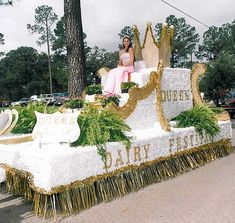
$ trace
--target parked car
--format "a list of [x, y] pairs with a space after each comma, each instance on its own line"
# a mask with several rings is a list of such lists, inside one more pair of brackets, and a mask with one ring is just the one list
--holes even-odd
[[23, 98], [18, 101], [14, 102], [11, 103], [12, 106], [24, 106], [28, 105], [29, 101], [30, 103], [30, 98]]
[[58, 106], [59, 106], [63, 104], [69, 100], [68, 92], [62, 92], [64, 93], [59, 93], [59, 96], [55, 97], [55, 103], [54, 104]]
[[55, 101], [55, 99], [52, 94], [41, 94], [40, 97], [41, 101], [42, 101], [48, 105], [53, 105]]
[[12, 104], [11, 103], [10, 101], [2, 100], [4, 101], [0, 101], [0, 107], [8, 107]]

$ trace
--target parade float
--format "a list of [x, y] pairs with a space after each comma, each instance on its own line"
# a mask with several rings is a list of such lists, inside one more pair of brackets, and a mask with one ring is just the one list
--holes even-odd
[[[0, 138], [0, 152], [1, 180], [5, 180], [8, 191], [18, 195], [22, 195], [28, 200], [33, 202], [34, 211], [36, 215], [45, 216], [50, 213], [55, 216], [59, 213], [66, 215], [77, 213], [99, 203], [109, 201], [140, 189], [148, 185], [168, 179], [189, 171], [233, 152], [231, 141], [232, 132], [230, 119], [227, 113], [214, 114], [209, 108], [205, 106], [198, 89], [198, 82], [199, 76], [205, 73], [206, 67], [202, 64], [196, 64], [192, 69], [170, 68], [171, 41], [173, 36], [173, 28], [164, 24], [159, 42], [155, 41], [150, 23], [148, 23], [145, 34], [143, 46], [140, 44], [138, 28], [134, 27], [135, 44], [134, 50], [137, 63], [135, 72], [131, 74], [131, 80], [136, 82], [140, 85], [130, 90], [127, 97], [121, 96], [125, 102], [120, 106], [110, 104], [101, 109], [96, 103], [92, 103], [83, 110], [72, 110], [60, 109], [64, 113], [44, 114], [36, 112], [37, 122], [32, 133], [23, 135], [2, 134]], [[194, 123], [189, 126], [180, 126], [180, 114], [183, 121], [187, 119], [194, 119]], [[102, 83], [105, 82], [106, 69], [101, 69], [99, 72], [102, 77]], [[196, 123], [204, 122], [205, 126], [202, 130]], [[86, 125], [90, 126], [90, 131], [84, 132]], [[108, 140], [104, 141], [100, 140], [104, 135]], [[210, 116], [209, 124], [204, 119]], [[99, 123], [103, 123], [103, 127], [99, 127]], [[94, 142], [86, 145], [88, 141]], [[199, 115], [194, 118], [195, 113]], [[81, 143], [76, 145], [76, 141]], [[121, 143], [118, 139], [122, 139]]]

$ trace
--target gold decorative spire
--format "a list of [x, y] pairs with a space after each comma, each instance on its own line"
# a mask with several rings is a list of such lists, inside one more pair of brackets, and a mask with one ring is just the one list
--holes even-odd
[[174, 26], [171, 25], [169, 28], [167, 23], [164, 23], [162, 29], [159, 42], [156, 42], [154, 35], [153, 36], [152, 23], [148, 21], [146, 29], [143, 43], [142, 48], [140, 42], [138, 29], [136, 25], [133, 26], [134, 38], [134, 48], [135, 60], [138, 61], [144, 60], [145, 63], [147, 67], [157, 67], [158, 64], [161, 59], [164, 63], [164, 67], [170, 67], [171, 45], [174, 32]]

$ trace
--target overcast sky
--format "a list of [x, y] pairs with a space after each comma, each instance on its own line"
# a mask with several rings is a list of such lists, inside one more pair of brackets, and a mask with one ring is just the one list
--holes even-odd
[[[120, 40], [118, 34], [123, 27], [127, 25], [133, 26], [135, 23], [138, 27], [142, 38], [145, 30], [145, 26], [148, 21], [151, 21], [153, 25], [164, 22], [166, 17], [172, 14], [178, 17], [184, 17], [189, 25], [195, 26], [197, 31], [201, 36], [208, 28], [187, 17], [164, 3], [160, 0], [81, 0], [83, 29], [87, 36], [86, 40], [91, 47], [97, 45], [98, 47], [110, 50], [116, 50]], [[0, 33], [4, 33], [5, 45], [0, 45], [0, 51], [8, 51], [21, 46], [31, 46], [43, 52], [45, 48], [39, 47], [36, 44], [37, 35], [28, 34], [26, 27], [27, 23], [34, 24], [35, 8], [45, 4], [53, 7], [54, 11], [59, 17], [63, 16], [63, 0], [15, 0], [13, 7], [9, 6], [4, 6], [0, 7]], [[228, 22], [231, 23], [235, 18], [235, 0], [166, 0], [166, 1], [201, 21], [209, 26], [220, 26]]]

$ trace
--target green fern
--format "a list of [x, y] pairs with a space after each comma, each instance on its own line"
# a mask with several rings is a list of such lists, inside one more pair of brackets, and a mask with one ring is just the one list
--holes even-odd
[[78, 146], [97, 145], [97, 152], [101, 157], [104, 162], [106, 161], [106, 142], [121, 142], [125, 145], [128, 150], [131, 145], [131, 137], [126, 136], [125, 132], [130, 131], [130, 127], [121, 119], [114, 113], [105, 108], [101, 109], [96, 108], [91, 105], [86, 105], [82, 113], [78, 118], [78, 122], [81, 130], [79, 139], [73, 143], [73, 146]]
[[218, 133], [219, 133], [220, 129], [218, 125], [217, 118], [216, 120], [215, 114], [211, 109], [206, 106], [202, 106], [196, 105], [191, 109], [187, 111], [185, 111], [180, 114], [173, 119], [177, 122], [177, 127], [182, 128], [187, 127], [194, 126], [196, 131], [201, 135], [203, 134], [203, 131], [213, 137]]
[[13, 130], [12, 129], [12, 133], [17, 134], [24, 134], [31, 133], [36, 123], [36, 116], [34, 111], [37, 111], [43, 113], [53, 113], [57, 111], [57, 108], [53, 107], [46, 106], [46, 105], [42, 103], [37, 104], [33, 104], [29, 103], [26, 107], [15, 107], [19, 114], [19, 118], [17, 123]]

